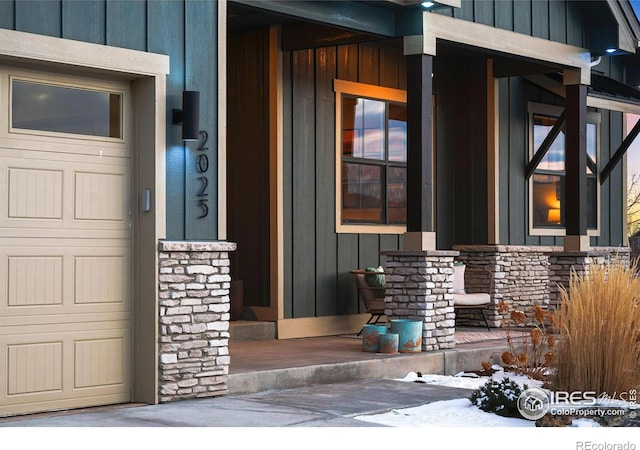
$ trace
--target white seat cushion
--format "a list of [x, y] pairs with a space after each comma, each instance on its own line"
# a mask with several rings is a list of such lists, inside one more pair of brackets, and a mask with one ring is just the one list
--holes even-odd
[[454, 306], [476, 306], [488, 304], [490, 303], [490, 295], [486, 293], [472, 293], [468, 294], [453, 294]]

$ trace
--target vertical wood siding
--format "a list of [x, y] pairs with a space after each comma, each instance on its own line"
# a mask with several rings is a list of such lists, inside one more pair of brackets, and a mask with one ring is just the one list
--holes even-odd
[[560, 0], [462, 0], [460, 8], [438, 10], [434, 12], [441, 14], [494, 27], [577, 46], [584, 46], [584, 32], [579, 12], [580, 2]]
[[[315, 248], [325, 250], [316, 252], [315, 274], [317, 279], [315, 297], [325, 300], [317, 303], [316, 314], [320, 316], [336, 314], [338, 307], [336, 267], [337, 255], [337, 236], [334, 230], [326, 225], [335, 223], [335, 206], [336, 196], [334, 179], [325, 175], [335, 172], [335, 153], [325, 150], [334, 148], [335, 142], [335, 121], [331, 121], [316, 129], [316, 153], [315, 176], [316, 184], [315, 201], [316, 205], [315, 240]], [[335, 106], [333, 87], [333, 80], [336, 76], [337, 56], [337, 47], [328, 47], [315, 50], [316, 96], [316, 118], [325, 118], [334, 116]]]
[[196, 201], [201, 185], [196, 181], [201, 174], [197, 171], [198, 164], [196, 159], [202, 151], [198, 150], [198, 144], [191, 143], [187, 146], [185, 175], [187, 180], [185, 192], [185, 240], [217, 239], [218, 209], [217, 181], [218, 177], [218, 158], [215, 156], [219, 130], [217, 121], [218, 101], [218, 72], [217, 68], [218, 52], [217, 38], [218, 34], [217, 2], [189, 1], [185, 3], [184, 40], [185, 90], [195, 90], [200, 92], [200, 116], [201, 128], [208, 132], [207, 153], [209, 163], [207, 173], [208, 184], [206, 193], [209, 213], [205, 218], [199, 219], [201, 209]]
[[335, 94], [333, 90], [333, 78], [404, 89], [405, 85], [404, 59], [398, 47], [366, 43], [285, 52], [283, 68], [284, 142], [284, 185], [285, 317], [290, 318], [336, 315], [361, 312], [350, 270], [382, 264], [379, 254], [380, 250], [398, 250], [400, 236], [369, 234], [336, 234], [335, 229]]
[[244, 306], [269, 306], [270, 240], [269, 114], [269, 58], [268, 45], [269, 31], [266, 27], [254, 30], [230, 33], [228, 37], [228, 113], [227, 167], [228, 239], [238, 243], [238, 248], [231, 256], [233, 279], [243, 280]]
[[193, 163], [193, 151], [189, 148], [185, 162], [185, 147], [180, 138], [181, 128], [171, 123], [171, 113], [167, 115], [167, 238], [172, 239], [217, 239], [217, 187], [215, 181], [217, 174], [216, 160], [217, 122], [217, 27], [217, 2], [186, 2], [182, 0], [123, 0], [115, 1], [93, 0], [60, 0], [0, 1], [0, 28], [169, 55], [171, 60], [170, 73], [167, 79], [167, 111], [182, 107], [182, 91], [186, 89], [200, 90], [201, 94], [200, 117], [201, 128], [208, 131], [210, 136], [209, 197], [210, 214], [207, 220], [196, 220], [189, 192], [185, 192], [185, 185], [192, 174], [187, 165]]
[[434, 84], [436, 88], [436, 169], [437, 173], [436, 208], [436, 232], [438, 249], [446, 249], [455, 244], [486, 244], [488, 232], [487, 205], [487, 154], [486, 150], [487, 134], [487, 97], [486, 93], [487, 79], [487, 60], [483, 57], [441, 57], [435, 59], [434, 70]]

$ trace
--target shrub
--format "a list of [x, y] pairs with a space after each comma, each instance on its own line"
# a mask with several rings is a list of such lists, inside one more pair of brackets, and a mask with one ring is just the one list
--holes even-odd
[[[528, 308], [530, 319], [527, 323], [527, 316], [524, 312], [511, 308], [504, 302], [500, 302], [497, 306], [498, 312], [506, 316], [507, 325], [506, 329], [508, 350], [502, 353], [501, 358], [503, 363], [514, 372], [526, 375], [536, 379], [544, 379], [555, 357], [554, 348], [556, 337], [550, 334], [548, 329], [553, 323], [553, 314], [538, 305]], [[511, 327], [529, 326], [529, 331], [524, 336], [522, 341], [515, 342], [511, 332]]]
[[567, 391], [593, 391], [611, 396], [640, 388], [640, 283], [634, 263], [630, 267], [616, 259], [607, 266], [595, 265], [588, 266], [586, 272], [579, 274], [572, 272], [568, 288], [561, 291], [561, 301], [554, 318], [555, 329], [559, 336], [554, 365], [556, 371], [551, 381], [554, 390]]
[[495, 380], [491, 379], [482, 386], [474, 391], [470, 398], [471, 403], [486, 412], [491, 412], [506, 417], [522, 417], [518, 411], [517, 404], [518, 398], [523, 391], [527, 389], [527, 385], [524, 385], [524, 389], [520, 387], [517, 383], [506, 377], [501, 380]]

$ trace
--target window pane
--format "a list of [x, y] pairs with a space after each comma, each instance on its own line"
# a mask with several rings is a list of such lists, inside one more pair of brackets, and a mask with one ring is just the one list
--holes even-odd
[[406, 107], [405, 105], [393, 104], [389, 104], [389, 160], [392, 161], [406, 162], [407, 147], [406, 146], [407, 126]]
[[[565, 171], [565, 133], [561, 131], [538, 166], [538, 169], [544, 170]], [[533, 129], [533, 138], [534, 152], [538, 151], [541, 145], [557, 121], [554, 117], [538, 115], [534, 115], [533, 120], [534, 124]]]
[[382, 166], [369, 165], [349, 163], [342, 163], [342, 198], [343, 210], [342, 212], [343, 222], [356, 222], [379, 223], [383, 223], [382, 186]]
[[16, 128], [118, 138], [122, 137], [121, 128], [121, 95], [31, 82], [14, 80], [12, 84], [12, 126]]
[[532, 188], [533, 189], [532, 202], [533, 223], [534, 227], [562, 227], [564, 224], [564, 215], [561, 210], [561, 206], [563, 198], [563, 177], [559, 175], [550, 175], [534, 174]]
[[407, 183], [406, 178], [406, 168], [402, 167], [390, 167], [388, 171], [387, 190], [388, 214], [388, 222], [394, 224], [402, 224], [406, 223], [406, 187]]
[[385, 157], [385, 102], [367, 99], [359, 99], [356, 109], [356, 123], [363, 123], [362, 133], [363, 139], [363, 157], [369, 159], [383, 160]]
[[[597, 128], [596, 124], [592, 123], [587, 123], [586, 138], [586, 145], [587, 153], [592, 160], [597, 164]], [[593, 173], [587, 166], [587, 173], [591, 174]]]
[[344, 96], [342, 100], [342, 135], [343, 155], [349, 157], [363, 157], [361, 139], [362, 123], [358, 127], [356, 124], [356, 110], [358, 99], [353, 97]]

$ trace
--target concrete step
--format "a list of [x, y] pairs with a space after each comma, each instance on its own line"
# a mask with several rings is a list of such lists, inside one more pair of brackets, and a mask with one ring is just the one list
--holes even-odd
[[244, 341], [269, 340], [276, 339], [277, 335], [276, 330], [276, 322], [255, 321], [239, 320], [237, 321], [230, 321], [230, 340], [235, 342]]
[[398, 354], [387, 357], [373, 356], [369, 359], [337, 362], [318, 363], [302, 366], [256, 370], [230, 374], [228, 384], [229, 394], [243, 394], [303, 387], [318, 384], [327, 384], [369, 379], [396, 379], [403, 378], [410, 372], [418, 372], [445, 375], [452, 375], [462, 371], [480, 370], [482, 361], [486, 361], [491, 354], [500, 354], [508, 349], [506, 345], [489, 345], [472, 348], [460, 348], [447, 350], [406, 354]]

